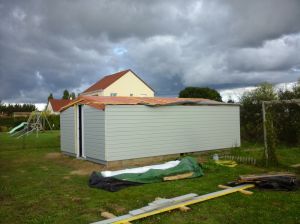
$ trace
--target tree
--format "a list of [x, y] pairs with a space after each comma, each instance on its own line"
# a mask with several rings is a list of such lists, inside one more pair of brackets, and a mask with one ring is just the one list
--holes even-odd
[[73, 91], [70, 95], [70, 99], [75, 99], [76, 97], [75, 93]]
[[279, 90], [278, 94], [279, 98], [279, 99], [283, 100], [300, 99], [300, 78], [295, 86], [294, 85], [291, 91], [289, 90]]
[[51, 99], [53, 99], [53, 94], [51, 92], [50, 95], [48, 97], [48, 101]]
[[70, 97], [69, 91], [68, 90], [64, 90], [62, 99], [69, 99]]
[[7, 104], [9, 105], [2, 104], [4, 105], [0, 105], [0, 112], [8, 115], [12, 115], [12, 113], [17, 112], [31, 112], [37, 110], [36, 106], [33, 104], [22, 104], [24, 105], [18, 104]]
[[268, 83], [265, 82], [257, 86], [257, 88], [252, 91], [249, 92], [245, 92], [241, 98], [241, 104], [261, 104], [262, 101], [266, 101], [275, 100], [277, 99], [277, 95], [274, 88], [272, 84]]
[[214, 89], [213, 89], [206, 87], [203, 88], [199, 87], [187, 87], [179, 92], [179, 97], [184, 98], [204, 98], [218, 101], [222, 102], [222, 99], [219, 93]]

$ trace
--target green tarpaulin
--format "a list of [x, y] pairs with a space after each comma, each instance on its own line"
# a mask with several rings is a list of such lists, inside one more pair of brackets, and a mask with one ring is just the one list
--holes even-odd
[[177, 166], [167, 169], [164, 170], [160, 169], [151, 169], [146, 172], [142, 173], [126, 173], [113, 176], [113, 178], [117, 178], [116, 179], [128, 181], [140, 183], [149, 183], [162, 182], [164, 177], [187, 173], [192, 172], [193, 174], [190, 178], [198, 177], [203, 176], [203, 172], [197, 161], [194, 158], [190, 157], [184, 157]]

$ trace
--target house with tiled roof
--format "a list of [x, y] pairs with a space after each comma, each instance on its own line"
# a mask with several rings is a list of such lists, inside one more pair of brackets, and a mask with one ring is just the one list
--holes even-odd
[[68, 104], [72, 102], [72, 100], [68, 99], [49, 99], [46, 107], [46, 111], [50, 113], [51, 114], [59, 114], [61, 109]]
[[154, 97], [154, 90], [144, 81], [136, 74], [132, 70], [128, 69], [128, 70], [121, 71], [114, 74], [108, 75], [104, 77], [81, 93], [80, 95], [93, 96], [123, 96], [146, 97]]

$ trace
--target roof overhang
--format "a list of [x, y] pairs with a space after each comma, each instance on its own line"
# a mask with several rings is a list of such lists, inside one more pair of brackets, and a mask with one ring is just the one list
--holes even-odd
[[84, 96], [80, 96], [72, 102], [61, 108], [60, 112], [61, 112], [75, 105], [81, 104], [90, 106], [97, 109], [104, 110], [106, 105], [142, 105], [154, 107], [167, 106], [185, 105], [200, 106], [206, 105], [213, 106], [240, 106], [239, 104], [227, 103], [219, 102], [207, 99], [197, 98], [170, 98], [148, 97], [117, 97], [95, 96]]

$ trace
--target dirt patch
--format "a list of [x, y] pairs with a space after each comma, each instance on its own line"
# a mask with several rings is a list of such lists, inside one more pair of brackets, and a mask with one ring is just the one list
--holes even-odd
[[64, 176], [63, 179], [68, 180], [72, 177], [69, 176]]
[[117, 213], [124, 213], [126, 210], [127, 209], [121, 206], [116, 204], [112, 204], [112, 208], [115, 212], [115, 213], [119, 214]]
[[90, 170], [80, 169], [78, 170], [74, 170], [69, 173], [72, 175], [77, 175], [82, 176], [89, 175], [91, 173]]
[[63, 157], [62, 156], [62, 154], [58, 152], [54, 152], [50, 153], [47, 153], [45, 157], [45, 158], [50, 159], [55, 159]]
[[[85, 160], [80, 160], [73, 157], [68, 156], [58, 152], [54, 152], [46, 154], [45, 158], [52, 160], [54, 164], [55, 163], [61, 166], [66, 167], [71, 169], [70, 175], [74, 175], [85, 176], [89, 175], [94, 171], [101, 171], [105, 169], [105, 166], [100, 164], [93, 163]], [[65, 179], [69, 179], [68, 175], [63, 178]]]
[[96, 164], [88, 161], [74, 159], [73, 161], [72, 159], [72, 166], [73, 170], [69, 173], [72, 175], [76, 175], [83, 176], [89, 175], [94, 171], [101, 171], [105, 169], [105, 166], [100, 164]]

